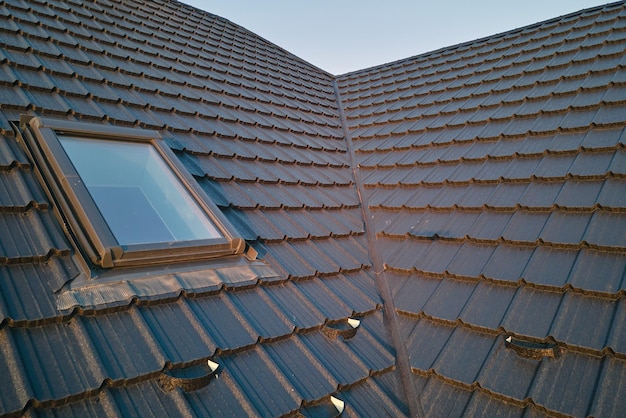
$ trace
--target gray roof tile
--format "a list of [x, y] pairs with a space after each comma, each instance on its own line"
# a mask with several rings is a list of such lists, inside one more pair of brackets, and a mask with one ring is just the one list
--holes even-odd
[[[374, 377], [371, 384], [358, 386], [346, 391], [342, 391], [339, 395], [346, 404], [346, 413], [351, 413], [353, 410], [356, 415], [364, 416], [370, 414], [378, 416], [398, 416], [409, 415], [409, 411], [403, 399], [397, 397], [400, 385], [399, 378], [396, 373], [388, 372]], [[377, 399], [376, 405], [368, 405], [370, 399]]]
[[533, 252], [533, 248], [504, 244], [500, 244], [496, 248], [492, 256], [481, 273], [486, 277], [498, 280], [504, 280], [513, 282], [517, 282], [522, 276], [522, 274]]
[[[494, 350], [493, 354], [487, 358], [485, 364], [481, 370], [479, 378], [477, 380], [484, 384], [486, 389], [517, 399], [524, 399], [527, 395], [534, 378], [538, 366], [538, 362], [525, 360], [521, 358], [512, 350], [507, 350], [501, 348]], [[502, 344], [500, 339], [496, 344]]]
[[[451, 384], [438, 377], [432, 377], [428, 378], [414, 374], [413, 376], [416, 381], [415, 385], [419, 388], [420, 396], [423, 412], [427, 416], [437, 417], [458, 416], [462, 416], [472, 396], [472, 392], [464, 388], [459, 385]], [[444, 396], [447, 401], [442, 403]]]
[[441, 324], [436, 325], [431, 321], [425, 318], [421, 318], [416, 321], [405, 317], [401, 317], [400, 323], [403, 339], [406, 343], [412, 368], [423, 370], [425, 371], [431, 369], [454, 331], [454, 327]]
[[315, 357], [330, 373], [338, 384], [338, 388], [349, 387], [352, 382], [356, 382], [367, 377], [369, 373], [366, 365], [351, 351], [346, 343], [341, 339], [337, 339], [331, 340], [319, 333], [310, 333], [302, 336], [301, 339], [309, 348]]
[[597, 211], [592, 216], [584, 236], [582, 240], [601, 246], [618, 247], [623, 248], [626, 244], [626, 238], [623, 233], [626, 224], [626, 219], [618, 213]]
[[229, 299], [225, 296], [220, 296], [213, 298], [209, 301], [205, 299], [191, 299], [187, 302], [190, 310], [198, 319], [203, 325], [211, 340], [222, 350], [235, 350], [252, 345], [257, 341], [257, 337], [251, 326], [242, 318], [241, 314]]
[[511, 241], [522, 242], [535, 242], [540, 237], [540, 233], [544, 227], [550, 214], [543, 212], [516, 211], [505, 228], [502, 234], [503, 238]]
[[541, 285], [547, 285], [557, 287], [562, 287], [568, 280], [570, 272], [577, 256], [577, 251], [571, 250], [557, 250], [550, 247], [542, 246], [538, 246], [534, 251], [522, 275], [525, 281], [531, 283]]
[[[601, 351], [607, 342], [607, 336], [613, 324], [612, 319], [617, 304], [609, 299], [590, 297], [568, 291], [564, 296], [549, 333], [556, 339], [575, 346], [586, 347]], [[580, 334], [579, 329], [585, 329], [588, 331]]]
[[540, 234], [540, 237], [543, 241], [556, 244], [576, 244], [580, 243], [591, 218], [591, 214], [587, 213], [574, 213], [559, 211], [553, 211], [550, 215], [543, 229]]
[[[279, 370], [272, 370], [273, 365], [266, 352], [259, 348], [256, 348], [224, 359], [224, 368], [241, 386], [241, 390], [245, 393], [260, 415], [265, 416], [281, 415], [298, 408], [300, 402], [293, 388]], [[255, 373], [248, 373], [247, 370], [255, 370]], [[271, 392], [271, 399], [267, 399]]]
[[626, 259], [619, 254], [598, 251], [587, 249], [581, 249], [578, 255], [570, 273], [569, 281], [574, 288], [604, 292], [614, 294], [625, 287], [624, 279], [626, 272]]
[[475, 325], [494, 329], [498, 328], [515, 295], [517, 288], [512, 286], [495, 285], [490, 283], [480, 282], [477, 285], [468, 301], [459, 316], [464, 322]]
[[476, 286], [476, 283], [443, 279], [438, 286], [422, 309], [428, 315], [438, 318], [450, 320], [455, 320], [459, 315], [465, 305], [466, 305]]
[[592, 207], [598, 200], [598, 196], [603, 185], [603, 182], [597, 181], [568, 180], [564, 182], [554, 203], [560, 207], [573, 208], [585, 208]]
[[560, 293], [543, 291], [526, 286], [519, 288], [503, 320], [502, 325], [506, 330], [518, 334], [536, 337], [537, 338], [544, 338], [548, 336], [550, 331], [551, 325], [560, 305], [563, 295]]
[[424, 306], [436, 290], [442, 280], [422, 276], [418, 274], [417, 276], [403, 277], [405, 278], [395, 277], [393, 279], [397, 288], [394, 295], [394, 300], [396, 308], [402, 311], [410, 313], [417, 314], [422, 311]]
[[[453, 379], [467, 384], [471, 384], [476, 381], [485, 360], [500, 341], [492, 335], [484, 334], [469, 330], [464, 327], [456, 327], [450, 337], [433, 366], [438, 372]], [[466, 350], [457, 350], [459, 346], [465, 347]]]
[[[596, 379], [600, 371], [601, 359], [576, 353], [569, 353], [556, 362], [541, 362], [539, 366], [532, 386], [528, 395], [537, 402], [552, 410], [559, 410], [572, 415], [583, 415], [587, 413], [587, 408], [593, 398]], [[567, 385], [554, 385], [559, 381], [579, 382], [574, 391]]]

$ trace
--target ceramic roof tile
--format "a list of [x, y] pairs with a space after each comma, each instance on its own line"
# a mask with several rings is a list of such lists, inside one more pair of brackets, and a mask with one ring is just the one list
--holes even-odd
[[[102, 362], [94, 354], [95, 347], [91, 346], [85, 330], [77, 321], [73, 321], [66, 325], [62, 324], [52, 327], [29, 329], [23, 328], [19, 329], [3, 330], [3, 333], [9, 333], [19, 355], [30, 360], [34, 367], [23, 368], [23, 378], [27, 379], [32, 392], [28, 393], [29, 398], [36, 399], [42, 401], [67, 398], [82, 393], [86, 388], [93, 389], [100, 387], [106, 377]], [[55, 384], [50, 385], [48, 381], [51, 376], [55, 376]], [[48, 344], [40, 344], [42, 337]]]
[[[330, 373], [326, 369], [316, 362], [311, 362], [313, 355], [305, 346], [300, 339], [292, 339], [269, 345], [264, 349], [266, 353], [283, 373], [285, 377], [289, 382], [302, 397], [304, 400], [313, 401], [324, 397], [327, 393], [331, 393], [335, 390], [337, 383]], [[307, 376], [306, 380], [303, 376]]]
[[528, 186], [519, 201], [520, 205], [532, 208], [542, 208], [551, 207], [554, 203], [563, 186], [561, 182], [542, 182], [533, 181]]
[[519, 280], [533, 252], [532, 248], [504, 244], [500, 244], [496, 248], [492, 256], [483, 270], [482, 274], [490, 278], [515, 282]]
[[591, 215], [587, 213], [572, 213], [560, 211], [553, 211], [550, 215], [543, 229], [540, 234], [540, 238], [546, 242], [565, 244], [578, 244], [581, 240], [590, 221]]
[[296, 329], [306, 329], [314, 327], [324, 322], [324, 318], [321, 312], [292, 284], [270, 287], [265, 289], [266, 295], [274, 302], [296, 327]]
[[200, 358], [212, 356], [216, 349], [216, 345], [194, 315], [185, 301], [179, 301], [173, 304], [149, 308], [145, 307], [139, 308], [139, 312], [157, 343], [161, 351], [167, 359], [175, 363], [185, 363]]
[[[0, 217], [0, 236], [6, 237], [0, 243], [0, 259], [38, 259], [42, 260], [48, 257], [48, 254], [56, 252], [60, 254], [68, 253], [68, 246], [61, 232], [55, 222], [50, 212], [44, 211], [31, 210], [24, 213], [3, 213]], [[21, 231], [20, 236], [8, 231], [10, 231]]]
[[[537, 402], [553, 410], [559, 410], [574, 415], [584, 415], [589, 404], [592, 400], [596, 380], [600, 370], [601, 359], [574, 353], [566, 355], [557, 362], [541, 362], [529, 394]], [[556, 381], [580, 382], [574, 389], [569, 385], [555, 386]]]
[[[105, 376], [113, 380], [118, 381], [152, 373], [163, 368], [165, 360], [162, 353], [160, 353], [148, 330], [147, 325], [136, 311], [111, 315], [105, 320], [98, 318], [81, 318], [81, 323], [90, 342], [94, 347], [93, 351], [101, 362]], [[117, 347], [125, 347], [124, 352], [120, 353]]]
[[[625, 287], [624, 279], [626, 271], [626, 260], [618, 254], [609, 253], [586, 249], [582, 249], [579, 254], [571, 270], [569, 279], [572, 286], [576, 288], [592, 290], [611, 293], [616, 293]], [[590, 274], [590, 272], [597, 272], [597, 274]]]
[[469, 276], [478, 277], [480, 273], [493, 253], [495, 249], [493, 246], [465, 243], [458, 251], [447, 268], [447, 271], [452, 274], [456, 274], [464, 276]]
[[[414, 374], [415, 385], [420, 388], [420, 400], [422, 405], [423, 413], [428, 416], [437, 417], [458, 416], [462, 416], [472, 395], [470, 391], [455, 384], [450, 384], [441, 379], [435, 377], [427, 379], [419, 375]], [[442, 403], [443, 398], [448, 400]]]
[[367, 368], [355, 355], [341, 339], [337, 339], [331, 340], [319, 333], [310, 333], [302, 336], [301, 339], [309, 348], [319, 362], [326, 367], [337, 382], [339, 387], [347, 386], [364, 378], [370, 373]]
[[481, 282], [476, 287], [468, 301], [459, 316], [464, 322], [475, 325], [496, 329], [498, 328], [516, 293], [516, 287], [510, 286], [504, 286]]
[[[257, 348], [234, 356], [224, 358], [224, 369], [242, 386], [242, 390], [261, 415], [268, 416], [281, 415], [298, 408], [299, 404], [297, 396], [280, 371], [271, 370], [272, 366], [270, 358], [263, 350]], [[250, 374], [245, 371], [256, 369], [257, 373]], [[270, 402], [266, 399], [271, 392], [272, 396]]]
[[548, 285], [558, 287], [563, 286], [568, 280], [569, 275], [577, 256], [577, 252], [572, 250], [556, 250], [549, 247], [540, 247], [535, 249], [523, 273], [524, 280], [531, 283]]
[[[397, 416], [408, 415], [409, 411], [403, 399], [397, 397], [399, 386], [399, 378], [396, 373], [389, 372], [373, 378], [371, 383], [364, 385], [357, 386], [350, 390], [341, 392], [340, 396], [346, 402], [346, 415], [354, 411], [354, 414], [362, 416], [370, 414], [380, 416]], [[374, 405], [368, 406], [368, 400], [374, 398], [380, 400]]]
[[516, 294], [504, 319], [501, 325], [508, 331], [538, 338], [546, 338], [549, 334], [551, 325], [560, 305], [562, 297], [561, 293], [543, 291], [527, 287], [521, 287]]
[[251, 326], [242, 318], [241, 314], [228, 298], [224, 296], [218, 296], [209, 300], [205, 299], [195, 299], [187, 301], [189, 308], [194, 315], [203, 325], [211, 340], [222, 350], [234, 350], [254, 344], [257, 340], [255, 333]]
[[34, 393], [34, 389], [30, 386], [27, 375], [16, 373], [11, 370], [17, 367], [23, 371], [24, 367], [17, 344], [10, 334], [3, 331], [0, 335], [0, 352], [2, 352], [0, 359], [0, 369], [8, 381], [10, 378], [10, 385], [3, 385], [3, 389], [0, 393], [0, 405], [4, 413], [18, 412], [22, 410]]
[[423, 308], [424, 312], [429, 315], [438, 318], [450, 320], [455, 320], [459, 315], [465, 305], [466, 305], [476, 286], [476, 283], [444, 279], [440, 283]]
[[[537, 362], [525, 361], [518, 356], [513, 350], [496, 350], [493, 356], [488, 358], [481, 372], [479, 380], [484, 383], [486, 388], [490, 390], [498, 390], [498, 393], [518, 399], [525, 398], [531, 385], [538, 366]], [[515, 379], [511, 375], [511, 370], [515, 370]]]
[[[455, 380], [470, 384], [477, 380], [478, 375], [486, 358], [497, 343], [497, 339], [493, 336], [488, 334], [484, 334], [469, 330], [464, 327], [455, 328], [440, 355], [433, 366], [437, 371]], [[460, 352], [454, 348], [459, 346], [463, 346], [469, 349]]]
[[619, 402], [614, 402], [609, 399], [615, 399], [623, 395], [623, 387], [625, 386], [620, 383], [624, 380], [624, 368], [620, 360], [613, 358], [607, 358], [601, 369], [598, 379], [598, 387], [592, 404], [588, 413], [598, 416], [603, 415], [608, 416], [614, 414], [618, 414]]
[[506, 212], [490, 212], [484, 211], [480, 215], [474, 223], [468, 230], [467, 235], [474, 238], [481, 239], [496, 240], [500, 238], [503, 232], [511, 220], [513, 214]]
[[293, 332], [294, 326], [291, 322], [270, 299], [261, 294], [255, 290], [247, 291], [234, 292], [229, 295], [232, 302], [238, 309], [241, 313], [242, 317], [248, 318], [249, 323], [253, 326], [256, 332], [262, 339], [272, 339], [284, 336]]
[[617, 174], [626, 174], [626, 168], [624, 168], [626, 165], [626, 151], [622, 149], [616, 151], [614, 156], [608, 169], [610, 173]]
[[454, 328], [446, 325], [435, 325], [429, 319], [421, 318], [416, 321], [413, 319], [407, 319], [403, 317], [401, 323], [403, 330], [403, 339], [407, 344], [412, 368], [423, 370], [430, 370], [439, 356], [443, 348], [452, 335]]
[[311, 301], [324, 316], [330, 320], [336, 320], [349, 317], [352, 313], [351, 308], [339, 297], [332, 292], [332, 290], [320, 283], [319, 279], [313, 279], [296, 283], [296, 288]]
[[[578, 346], [591, 348], [601, 352], [607, 342], [607, 336], [613, 324], [612, 320], [616, 306], [615, 302], [609, 299], [595, 298], [569, 292], [564, 297], [551, 329], [550, 334], [559, 341]], [[580, 329], [587, 329], [587, 332], [581, 333]], [[590, 322], [594, 322], [593, 326]]]
[[19, 263], [0, 266], [1, 277], [0, 288], [2, 289], [1, 308], [4, 317], [18, 322], [27, 321], [34, 323], [46, 319], [54, 318], [58, 313], [53, 293], [57, 291], [66, 283], [77, 276], [79, 271], [75, 265], [69, 257], [52, 257], [45, 262], [28, 264]]
[[598, 200], [598, 196], [603, 185], [603, 183], [598, 181], [567, 180], [563, 185], [554, 203], [560, 206], [570, 208], [583, 208], [592, 207]]

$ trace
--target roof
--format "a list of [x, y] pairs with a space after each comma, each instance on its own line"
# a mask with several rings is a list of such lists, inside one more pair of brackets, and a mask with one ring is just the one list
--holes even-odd
[[[331, 395], [345, 402], [345, 415], [440, 416], [479, 415], [616, 416], [626, 403], [626, 347], [624, 290], [626, 271], [626, 95], [626, 5], [620, 1], [490, 37], [337, 77], [329, 74], [227, 20], [174, 1], [9, 1], [3, 2], [0, 37], [0, 333], [0, 415], [302, 415], [321, 416], [332, 410]], [[126, 290], [113, 299], [61, 299], [79, 271], [72, 247], [10, 125], [23, 114], [157, 130], [241, 236], [259, 253], [263, 266], [154, 272], [161, 287], [120, 279]], [[209, 359], [219, 364], [218, 378], [198, 389], [176, 384], [204, 368]], [[362, 320], [352, 339], [329, 332], [351, 318]]]

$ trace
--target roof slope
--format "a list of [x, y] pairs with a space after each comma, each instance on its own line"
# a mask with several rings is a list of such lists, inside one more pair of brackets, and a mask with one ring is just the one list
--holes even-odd
[[[331, 395], [346, 401], [346, 415], [494, 416], [499, 415], [615, 415], [624, 408], [626, 351], [624, 284], [626, 265], [626, 111], [626, 10], [623, 2], [595, 8], [503, 34], [335, 78], [231, 22], [174, 1], [9, 0], [0, 9], [0, 248], [0, 377], [0, 415], [70, 415], [323, 415], [329, 412]], [[58, 311], [59, 295], [79, 272], [71, 246], [9, 124], [25, 114], [158, 130], [205, 191], [266, 264], [249, 268], [214, 266], [183, 272], [156, 271], [156, 283], [125, 282], [124, 297], [102, 303], [75, 302], [72, 309]], [[168, 389], [164, 375], [192, 375], [210, 359], [220, 363], [219, 378], [199, 390]], [[359, 316], [362, 324], [352, 339], [328, 338], [325, 327]]]
[[[359, 408], [395, 415], [407, 413], [395, 371], [395, 353], [382, 319], [381, 300], [375, 288], [360, 209], [330, 76], [228, 21], [175, 2], [121, 1], [69, 1], [6, 1], [2, 7], [0, 107], [0, 237], [0, 375], [4, 376], [0, 396], [0, 414], [125, 415], [241, 415], [277, 416], [329, 404], [331, 393], [347, 402], [348, 409], [358, 414]], [[122, 300], [58, 311], [56, 293], [77, 274], [70, 245], [53, 215], [27, 158], [16, 145], [10, 123], [24, 113], [159, 130], [210, 197], [276, 273], [267, 275], [240, 269], [224, 279], [212, 272], [161, 273], [167, 290], [155, 295], [133, 282]], [[201, 391], [163, 391], [159, 384], [163, 370], [199, 367], [209, 359], [221, 364], [219, 378]], [[358, 315], [363, 323], [352, 340], [326, 338], [323, 326]], [[227, 282], [233, 274], [244, 279]]]
[[[363, 193], [386, 273], [421, 404], [426, 416], [518, 414], [525, 410], [579, 416], [614, 416], [625, 406], [626, 340], [624, 329], [626, 246], [626, 111], [626, 11], [623, 2], [581, 12], [500, 35], [345, 76], [338, 78], [343, 110], [362, 179]], [[508, 335], [523, 345], [542, 349], [557, 344], [555, 359], [536, 360], [520, 358], [514, 350], [505, 348]]]

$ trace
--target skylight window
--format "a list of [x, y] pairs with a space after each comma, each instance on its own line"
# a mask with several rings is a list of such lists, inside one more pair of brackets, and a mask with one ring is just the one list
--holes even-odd
[[59, 217], [76, 248], [88, 265], [104, 268], [145, 265], [199, 260], [243, 253], [245, 243], [230, 233], [233, 229], [221, 213], [205, 194], [167, 146], [163, 145], [158, 132], [131, 128], [124, 128], [23, 116], [18, 130], [25, 149], [31, 158]]
[[155, 243], [217, 238], [222, 236], [207, 216], [184, 188], [152, 146], [147, 144], [93, 139], [88, 140], [72, 137], [60, 137], [60, 142], [116, 239], [121, 245]]

